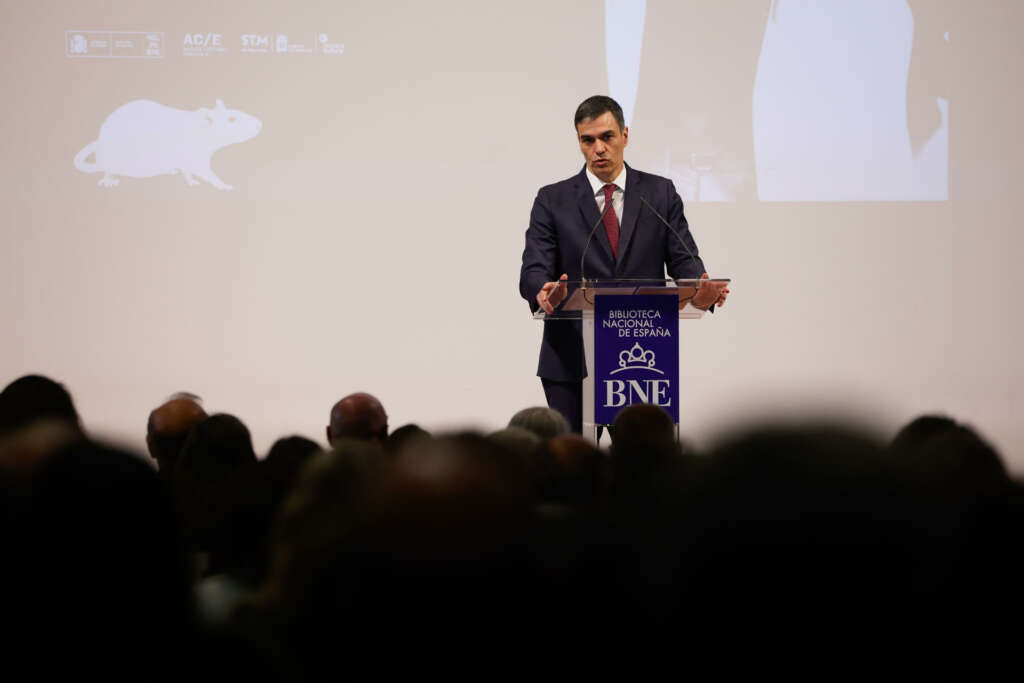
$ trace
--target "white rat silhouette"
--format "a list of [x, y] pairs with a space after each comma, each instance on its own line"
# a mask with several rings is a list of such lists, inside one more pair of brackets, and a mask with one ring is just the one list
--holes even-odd
[[[228, 145], [249, 140], [259, 133], [262, 125], [259, 119], [240, 111], [227, 109], [219, 98], [214, 109], [203, 108], [193, 111], [171, 108], [149, 100], [136, 100], [123, 105], [108, 116], [100, 129], [99, 138], [89, 144], [75, 156], [75, 168], [86, 173], [103, 172], [99, 185], [107, 187], [117, 186], [120, 182], [115, 176], [142, 178], [181, 172], [187, 184], [193, 186], [200, 184], [195, 176], [222, 190], [229, 190], [233, 187], [225, 183], [211, 170], [210, 161], [216, 151]], [[95, 154], [95, 163], [85, 162], [91, 154]]]

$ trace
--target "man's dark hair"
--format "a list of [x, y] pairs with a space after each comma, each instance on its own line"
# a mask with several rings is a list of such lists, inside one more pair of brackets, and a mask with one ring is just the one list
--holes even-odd
[[25, 375], [8, 384], [0, 393], [0, 434], [13, 432], [37, 420], [47, 418], [65, 421], [77, 427], [79, 418], [70, 395], [63, 385], [49, 378], [38, 375]]
[[253, 449], [250, 433], [246, 426], [236, 417], [226, 414], [215, 414], [198, 423], [191, 429], [182, 449], [177, 467], [179, 474], [191, 477], [203, 484], [213, 483], [223, 478], [244, 465], [254, 463], [257, 459]]
[[949, 417], [938, 415], [923, 415], [913, 420], [902, 428], [895, 436], [890, 448], [896, 452], [904, 452], [918, 450], [931, 439], [949, 432], [955, 430], [957, 423]]
[[227, 491], [234, 483], [246, 475], [246, 471], [256, 466], [257, 462], [248, 429], [238, 418], [227, 414], [215, 414], [194, 425], [190, 430], [175, 467], [175, 472], [171, 479], [181, 515], [183, 532], [190, 551], [210, 552], [219, 549], [217, 535], [218, 522], [225, 514], [221, 501], [229, 501], [228, 508], [236, 502]]
[[537, 453], [542, 447], [544, 440], [534, 432], [522, 427], [510, 426], [487, 435], [487, 440], [521, 457], [528, 467], [532, 467], [533, 463], [537, 458]]
[[611, 431], [612, 439], [611, 452], [616, 459], [647, 459], [671, 453], [679, 449], [676, 445], [677, 435], [676, 427], [668, 413], [658, 406], [647, 404], [635, 404], [625, 408], [617, 414]]
[[890, 451], [912, 474], [918, 483], [934, 487], [940, 492], [955, 495], [968, 495], [999, 488], [1009, 483], [1009, 478], [999, 453], [970, 427], [945, 416], [925, 415], [915, 419], [901, 429], [890, 446]]
[[297, 435], [283, 437], [274, 442], [267, 454], [266, 460], [271, 461], [284, 460], [300, 462], [304, 462], [315, 454], [320, 451], [320, 446], [313, 440]]
[[539, 452], [535, 476], [538, 499], [541, 503], [588, 506], [596, 503], [601, 493], [604, 471], [605, 457], [596, 446], [578, 434], [563, 434], [547, 441]]
[[432, 435], [418, 425], [413, 423], [409, 423], [391, 431], [384, 441], [383, 446], [384, 451], [391, 455], [397, 454], [407, 446], [421, 439], [430, 439]]
[[616, 120], [621, 131], [625, 128], [624, 114], [619, 104], [613, 99], [607, 96], [599, 95], [595, 95], [584, 100], [577, 108], [574, 118], [574, 129], [578, 130], [578, 126], [582, 121], [599, 117], [607, 112], [611, 112], [613, 116]]

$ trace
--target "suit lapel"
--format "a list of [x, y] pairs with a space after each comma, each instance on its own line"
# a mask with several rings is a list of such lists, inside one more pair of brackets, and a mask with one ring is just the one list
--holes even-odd
[[629, 189], [625, 192], [623, 214], [620, 226], [619, 257], [616, 263], [616, 271], [618, 276], [619, 265], [624, 262], [635, 228], [641, 205], [640, 197], [642, 190], [639, 174], [626, 165], [627, 174], [626, 185]]
[[[585, 167], [578, 177], [578, 204], [585, 223], [585, 230], [590, 231], [601, 217], [590, 183], [586, 175]], [[606, 231], [601, 224], [595, 230], [591, 248], [594, 249], [594, 243], [599, 244], [608, 263], [614, 263], [614, 259]], [[584, 240], [590, 234], [584, 234]]]

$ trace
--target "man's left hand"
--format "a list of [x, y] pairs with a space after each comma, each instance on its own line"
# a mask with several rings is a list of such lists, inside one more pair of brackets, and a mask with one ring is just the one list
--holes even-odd
[[[730, 291], [728, 282], [701, 282], [696, 293], [691, 300], [692, 305], [701, 310], [707, 310], [712, 306], [723, 306]], [[709, 275], [705, 272], [701, 277], [702, 280], [709, 280]]]

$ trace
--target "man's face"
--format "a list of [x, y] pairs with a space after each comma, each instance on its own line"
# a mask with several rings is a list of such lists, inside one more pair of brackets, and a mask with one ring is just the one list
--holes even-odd
[[618, 124], [611, 112], [605, 112], [600, 117], [582, 120], [577, 126], [579, 144], [589, 170], [602, 181], [611, 182], [619, 173], [623, 166], [623, 151], [628, 141], [628, 127], [620, 129]]

